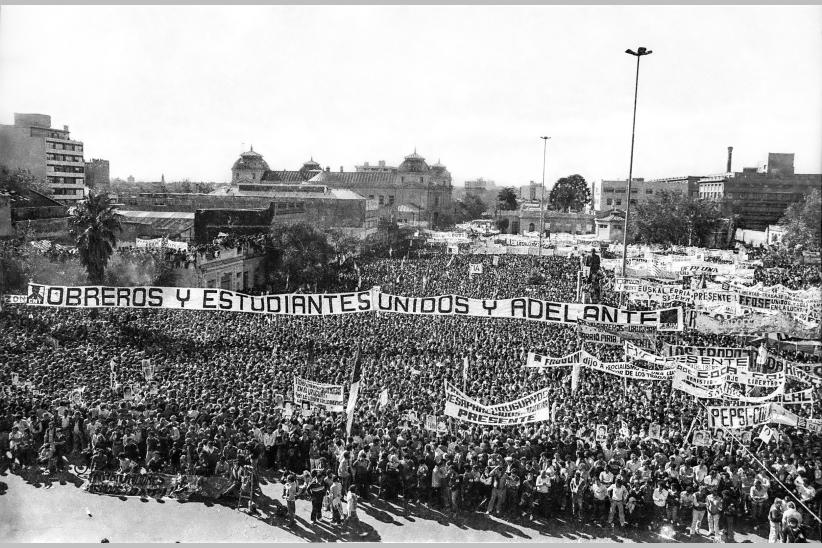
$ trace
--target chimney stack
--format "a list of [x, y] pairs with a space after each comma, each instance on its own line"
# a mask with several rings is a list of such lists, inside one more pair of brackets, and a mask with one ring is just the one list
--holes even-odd
[[733, 148], [734, 147], [730, 146], [726, 149], [728, 150], [727, 160], [726, 173], [732, 173], [732, 158]]
[[344, 171], [344, 170], [343, 166], [340, 166], [340, 173], [343, 173]]

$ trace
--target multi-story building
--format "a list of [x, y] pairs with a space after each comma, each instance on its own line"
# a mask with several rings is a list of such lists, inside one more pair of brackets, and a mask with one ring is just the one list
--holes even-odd
[[768, 162], [761, 168], [743, 168], [742, 172], [729, 173], [724, 175], [702, 178], [699, 182], [699, 198], [721, 202], [725, 214], [738, 214], [741, 226], [747, 229], [764, 230], [770, 225], [777, 223], [790, 204], [801, 200], [814, 189], [822, 189], [822, 174], [794, 174], [794, 153], [769, 153]]
[[388, 166], [384, 160], [379, 160], [377, 165], [370, 165], [369, 162], [364, 162], [364, 165], [355, 166], [355, 170], [358, 172], [377, 172], [392, 173], [396, 173], [398, 169], [396, 166]]
[[[682, 176], [647, 180], [643, 178], [633, 178], [631, 186], [631, 205], [651, 201], [662, 191], [681, 193], [694, 197], [698, 194], [700, 176]], [[602, 180], [594, 182], [592, 199], [594, 211], [606, 211], [616, 209], [624, 210], [627, 205], [627, 180]]]
[[89, 189], [109, 190], [110, 186], [110, 170], [109, 161], [102, 159], [93, 159], [85, 164], [85, 174], [86, 184]]
[[332, 172], [328, 167], [311, 178], [310, 183], [326, 185], [331, 188], [351, 190], [370, 200], [376, 200], [380, 217], [396, 221], [406, 218], [415, 211], [416, 222], [424, 226], [436, 226], [454, 214], [452, 195], [453, 188], [451, 174], [439, 161], [429, 166], [424, 158], [414, 151], [394, 171], [390, 170], [346, 171]]
[[9, 169], [21, 169], [26, 170], [39, 180], [46, 182], [51, 190], [51, 197], [66, 204], [73, 204], [85, 198], [87, 193], [85, 182], [85, 165], [83, 157], [83, 142], [70, 139], [68, 125], [61, 129], [51, 128], [51, 117], [47, 115], [14, 113], [14, 125], [0, 125], [0, 161]]

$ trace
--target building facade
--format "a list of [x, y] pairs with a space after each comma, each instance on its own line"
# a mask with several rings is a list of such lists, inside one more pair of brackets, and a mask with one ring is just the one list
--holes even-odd
[[357, 193], [370, 201], [376, 201], [379, 217], [396, 221], [408, 217], [409, 212], [416, 212], [417, 222], [424, 226], [436, 226], [452, 217], [454, 212], [452, 178], [450, 173], [444, 165], [439, 162], [430, 165], [415, 151], [404, 158], [395, 171], [386, 165], [377, 170], [345, 171], [333, 172], [329, 169], [319, 172], [310, 179], [310, 183], [326, 185], [331, 188], [349, 190]]
[[699, 196], [704, 199], [720, 202], [725, 215], [738, 214], [741, 227], [753, 230], [765, 230], [769, 225], [776, 224], [783, 215], [790, 204], [800, 201], [814, 189], [822, 189], [822, 174], [794, 174], [794, 153], [769, 153], [767, 164], [761, 168], [743, 168], [742, 172], [731, 173], [723, 176], [709, 177], [703, 178], [699, 183]]
[[73, 204], [85, 198], [87, 194], [87, 188], [85, 182], [85, 163], [83, 158], [84, 148], [81, 141], [71, 139], [68, 125], [61, 129], [51, 128], [51, 117], [47, 115], [14, 113], [14, 125], [0, 125], [0, 162], [12, 170], [21, 169], [28, 171], [39, 180], [46, 182], [50, 189], [52, 198], [66, 204]]
[[[634, 178], [631, 185], [631, 205], [652, 201], [662, 191], [685, 194], [691, 197], [696, 197], [699, 192], [699, 181], [703, 178], [699, 176], [683, 176], [666, 178], [645, 180], [644, 178]], [[616, 209], [624, 210], [627, 206], [627, 180], [602, 180], [594, 181], [592, 197], [593, 210], [600, 212]]]
[[110, 166], [108, 160], [100, 159], [93, 159], [85, 164], [85, 181], [86, 185], [89, 189], [106, 190], [110, 190]]

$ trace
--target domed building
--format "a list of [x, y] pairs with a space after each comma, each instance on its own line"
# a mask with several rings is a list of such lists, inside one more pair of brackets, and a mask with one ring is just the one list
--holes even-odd
[[413, 153], [405, 157], [403, 162], [399, 165], [398, 170], [399, 173], [426, 173], [430, 171], [429, 167], [422, 156], [418, 155], [415, 148]]
[[263, 156], [253, 150], [253, 145], [250, 150], [241, 154], [232, 167], [232, 184], [236, 185], [241, 182], [250, 182], [254, 183], [259, 182], [263, 179], [263, 175], [270, 169]]

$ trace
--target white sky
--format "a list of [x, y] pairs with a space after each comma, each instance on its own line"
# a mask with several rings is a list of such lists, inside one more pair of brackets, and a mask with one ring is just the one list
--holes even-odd
[[623, 50], [644, 45], [655, 52], [641, 64], [634, 175], [645, 178], [724, 172], [727, 146], [734, 146], [734, 170], [764, 163], [768, 152], [795, 152], [797, 173], [822, 173], [822, 6], [578, 6], [449, 6], [380, 6], [108, 7], [3, 6], [0, 21], [0, 123], [12, 123], [14, 111], [51, 114], [54, 127], [69, 124], [73, 137], [86, 142], [85, 156], [111, 160], [111, 175], [146, 180], [228, 180], [235, 157], [252, 143], [274, 169], [297, 169], [310, 156], [335, 170], [382, 159], [395, 166], [415, 148], [432, 163], [441, 158], [457, 183], [480, 176], [509, 186], [542, 178], [542, 135], [550, 135], [547, 183], [576, 172], [590, 180], [627, 177], [635, 63]]

